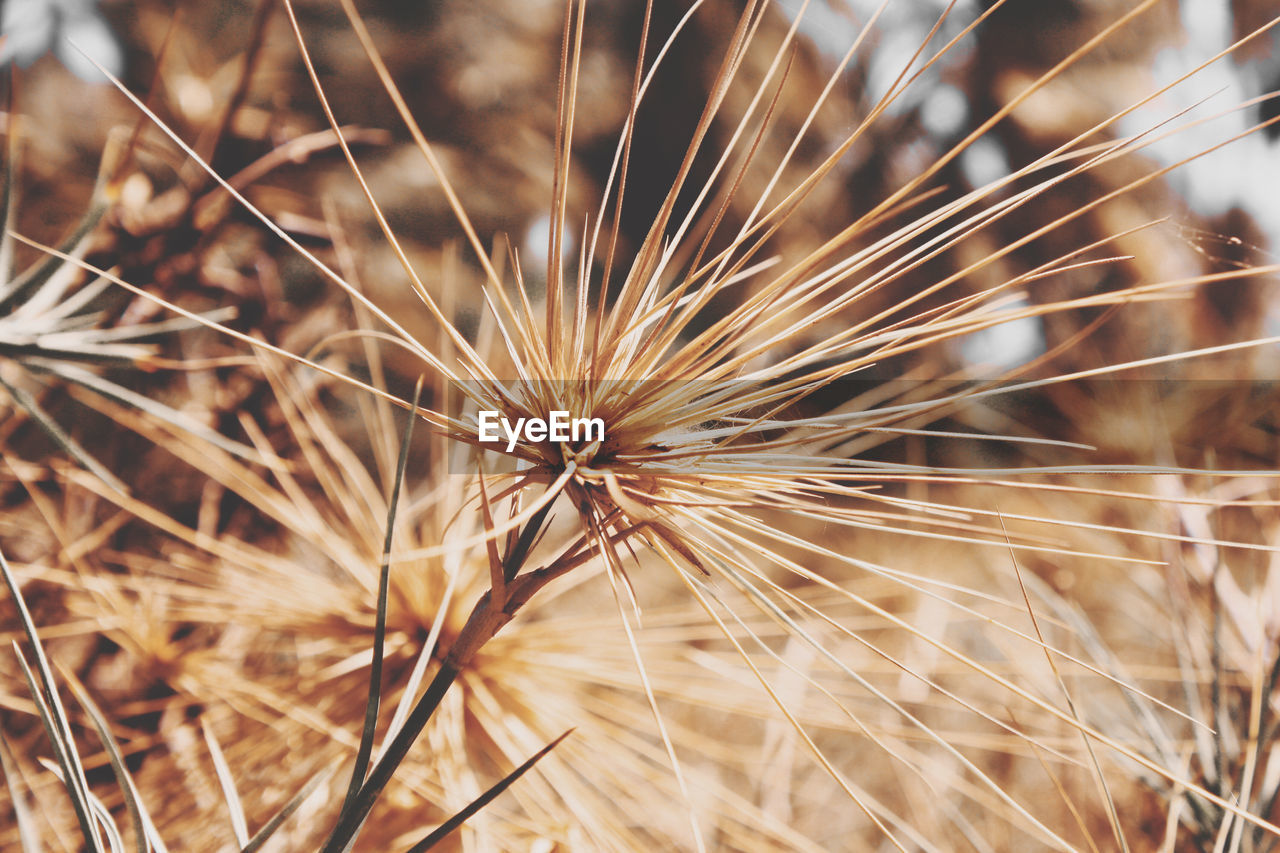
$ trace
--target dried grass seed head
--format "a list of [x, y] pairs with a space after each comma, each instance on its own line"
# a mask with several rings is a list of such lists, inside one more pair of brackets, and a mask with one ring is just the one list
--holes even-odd
[[[595, 550], [615, 576], [641, 536], [739, 650], [752, 639], [731, 627], [738, 613], [717, 608], [710, 584], [727, 585], [804, 639], [803, 624], [823, 619], [766, 568], [791, 572], [819, 585], [830, 581], [807, 566], [819, 555], [916, 588], [925, 583], [910, 574], [794, 536], [778, 518], [814, 519], [845, 532], [871, 529], [994, 548], [1003, 540], [989, 513], [976, 523], [962, 509], [893, 494], [883, 486], [906, 479], [945, 480], [955, 472], [847, 456], [848, 442], [923, 430], [941, 411], [990, 391], [926, 363], [927, 393], [798, 418], [792, 407], [835, 381], [1009, 320], [1150, 300], [1212, 279], [1203, 276], [1012, 306], [1003, 300], [1063, 273], [1106, 267], [1108, 238], [1079, 242], [1034, 265], [1004, 274], [1002, 263], [1022, 246], [1069, 225], [1109, 201], [1159, 178], [1158, 174], [1136, 179], [964, 260], [927, 286], [888, 300], [890, 308], [866, 308], [913, 272], [973, 240], [991, 223], [1016, 221], [1028, 203], [1133, 154], [1145, 140], [1107, 137], [1105, 121], [997, 181], [953, 198], [931, 195], [928, 185], [961, 151], [1058, 74], [1052, 69], [959, 144], [818, 248], [768, 267], [772, 232], [885, 114], [882, 101], [824, 164], [797, 185], [767, 183], [722, 244], [701, 240], [722, 226], [721, 211], [755, 163], [755, 141], [771, 131], [769, 117], [789, 60], [787, 49], [767, 50], [763, 85], [745, 87], [747, 105], [727, 121], [728, 136], [709, 145], [709, 131], [767, 13], [753, 3], [738, 23], [689, 152], [646, 235], [624, 263], [615, 252], [608, 212], [588, 221], [577, 277], [565, 276], [560, 259], [569, 234], [566, 206], [583, 6], [570, 4], [566, 20], [566, 71], [562, 88], [545, 295], [539, 306], [515, 264], [516, 287], [506, 287], [455, 195], [447, 195], [487, 276], [488, 315], [509, 357], [495, 360], [461, 333], [410, 268], [418, 294], [441, 327], [443, 345], [414, 338], [377, 306], [393, 337], [480, 406], [489, 405], [513, 415], [573, 403], [609, 414], [619, 438], [582, 456], [534, 441], [517, 448], [524, 468], [504, 478], [506, 494], [535, 485], [515, 517], [479, 539], [496, 539], [517, 529], [564, 493], [580, 518], [579, 543], [559, 553], [570, 562]], [[1071, 845], [914, 714], [841, 662], [827, 660], [965, 772], [966, 792], [993, 815], [1055, 846]], [[1136, 761], [1123, 745], [1101, 737], [1064, 708], [1044, 701], [898, 615], [843, 589], [845, 596], [894, 629], [920, 639], [974, 674]], [[914, 835], [892, 807], [870, 799], [827, 764], [869, 821], [893, 840]], [[476, 444], [473, 426], [438, 409], [428, 415], [434, 425], [467, 444]], [[727, 155], [704, 186], [689, 175], [698, 148]], [[976, 293], [950, 293], [959, 284], [992, 267], [1003, 271]], [[888, 749], [896, 761], [923, 777], [930, 764]], [[686, 218], [676, 204], [683, 191], [698, 197]], [[1017, 541], [1018, 550], [1052, 549], [1061, 545]], [[611, 210], [620, 193], [605, 191], [602, 210]], [[633, 93], [639, 95], [647, 82], [643, 63]], [[498, 381], [506, 370], [518, 378], [513, 388]], [[421, 153], [436, 167], [431, 147], [421, 138]], [[628, 136], [615, 162], [625, 171]], [[452, 193], [446, 173], [437, 171], [438, 183]], [[630, 387], [611, 398], [610, 382]]]

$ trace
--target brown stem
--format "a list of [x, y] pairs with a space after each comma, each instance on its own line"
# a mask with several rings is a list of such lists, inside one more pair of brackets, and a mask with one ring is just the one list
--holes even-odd
[[576, 566], [578, 562], [557, 561], [548, 566], [516, 577], [508, 586], [504, 600], [495, 604], [491, 589], [479, 599], [424, 694], [415, 705], [400, 731], [395, 735], [347, 810], [340, 815], [337, 825], [322, 849], [322, 853], [342, 853], [350, 847], [377, 799], [450, 688], [478, 651], [504, 627], [539, 589]]

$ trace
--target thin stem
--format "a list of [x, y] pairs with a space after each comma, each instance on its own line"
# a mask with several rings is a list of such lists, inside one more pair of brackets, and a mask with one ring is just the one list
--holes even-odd
[[349, 808], [340, 817], [337, 825], [323, 848], [321, 853], [342, 853], [353, 842], [377, 799], [458, 676], [477, 651], [511, 619], [514, 611], [507, 613], [503, 608], [494, 608], [490, 592], [486, 592], [479, 600], [432, 681], [371, 771]]
[[445, 662], [441, 667], [405, 723], [374, 768], [347, 810], [341, 815], [338, 823], [322, 849], [322, 853], [343, 853], [356, 838], [374, 803], [445, 695], [461, 671]]
[[545, 519], [545, 511], [539, 511], [522, 530], [514, 552], [509, 555], [504, 567], [511, 580], [501, 601], [495, 601], [492, 589], [485, 592], [477, 602], [433, 679], [375, 765], [350, 806], [341, 817], [320, 853], [345, 853], [354, 842], [371, 809], [452, 685], [477, 652], [505, 626], [539, 589], [574, 568], [579, 562], [563, 555], [544, 567], [519, 575], [520, 570]]
[[1211, 665], [1213, 672], [1213, 679], [1211, 683], [1211, 702], [1214, 728], [1215, 786], [1214, 790], [1221, 797], [1229, 796], [1229, 783], [1227, 777], [1224, 734], [1228, 722], [1225, 717], [1222, 692], [1223, 684], [1223, 665], [1221, 653], [1221, 609], [1216, 584], [1219, 567], [1215, 566], [1214, 572], [1210, 583], [1210, 596], [1212, 620]]
[[532, 516], [521, 532], [513, 548], [507, 555], [503, 563], [504, 580], [509, 583], [515, 578], [528, 556], [538, 535], [543, 528], [548, 514], [555, 501], [548, 501], [538, 512]]
[[468, 819], [511, 786], [516, 780], [530, 769], [573, 732], [571, 728], [543, 748], [477, 798], [410, 849], [407, 853], [425, 853], [459, 827]]
[[356, 759], [338, 823], [349, 810], [364, 780], [371, 756], [381, 697], [381, 686], [384, 661], [389, 575], [395, 524], [413, 430], [417, 416], [423, 382], [421, 375], [416, 385], [412, 404], [403, 433], [397, 466], [389, 500], [384, 543], [381, 557], [376, 609], [375, 631], [365, 718]]

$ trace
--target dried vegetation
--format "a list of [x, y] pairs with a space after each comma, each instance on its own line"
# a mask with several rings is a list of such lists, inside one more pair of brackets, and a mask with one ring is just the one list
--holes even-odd
[[[797, 3], [514, 3], [360, 4], [323, 0], [167, 4], [147, 1], [104, 7], [126, 47], [128, 91], [78, 82], [50, 56], [9, 76], [6, 278], [0, 289], [0, 551], [28, 608], [0, 612], [34, 672], [29, 685], [16, 654], [0, 660], [4, 777], [0, 848], [83, 849], [85, 836], [172, 849], [240, 849], [285, 808], [270, 849], [394, 849], [408, 849], [551, 743], [557, 746], [440, 844], [468, 850], [1271, 850], [1277, 840], [1280, 514], [1275, 266], [1244, 211], [1206, 220], [1187, 208], [1145, 142], [1237, 105], [1212, 103], [1139, 136], [1113, 118], [1157, 89], [1147, 71], [1163, 46], [1182, 38], [1176, 3], [855, 4], [796, 34]], [[561, 407], [605, 418], [608, 439], [586, 447], [527, 441], [509, 459], [478, 452], [475, 409], [526, 415]], [[1240, 55], [1267, 58], [1266, 3], [1233, 3]], [[369, 723], [370, 667], [382, 707]], [[29, 623], [54, 665], [42, 672]]]

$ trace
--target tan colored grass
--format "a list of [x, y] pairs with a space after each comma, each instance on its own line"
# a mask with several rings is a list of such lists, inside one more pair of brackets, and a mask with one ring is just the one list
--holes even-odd
[[[1177, 302], [1193, 291], [1273, 274], [1275, 266], [1180, 274], [1082, 295], [1044, 293], [1057, 280], [1115, 267], [1117, 245], [1136, 245], [1145, 223], [1119, 216], [1113, 229], [1058, 249], [1051, 239], [1158, 183], [1165, 171], [1131, 167], [1147, 139], [1117, 139], [1110, 114], [988, 187], [942, 196], [932, 181], [961, 152], [1156, 4], [1139, 3], [1013, 97], [948, 153], [802, 250], [774, 254], [772, 241], [848, 153], [867, 143], [895, 90], [798, 180], [787, 167], [805, 131], [774, 129], [795, 33], [770, 26], [764, 4], [749, 3], [728, 39], [693, 139], [643, 241], [622, 246], [620, 222], [638, 105], [649, 93], [644, 62], [636, 68], [626, 123], [597, 212], [575, 223], [569, 205], [586, 4], [566, 6], [544, 291], [536, 292], [516, 253], [488, 247], [350, 2], [351, 25], [463, 231], [483, 279], [481, 331], [463, 333], [441, 289], [412, 266], [345, 143], [342, 150], [434, 331], [418, 335], [367, 296], [342, 253], [328, 265], [250, 204], [248, 208], [381, 325], [363, 338], [407, 351], [432, 390], [421, 414], [436, 436], [421, 457], [433, 470], [400, 524], [391, 567], [389, 681], [401, 688], [416, 659], [454, 681], [417, 744], [373, 771], [397, 780], [378, 803], [378, 782], [361, 789], [362, 806], [375, 809], [366, 842], [403, 844], [572, 724], [583, 729], [466, 831], [464, 844], [505, 849], [546, 838], [569, 848], [641, 849], [651, 843], [724, 850], [832, 844], [831, 835], [899, 849], [952, 849], [961, 835], [981, 850], [1139, 845], [1145, 830], [1134, 775], [1221, 811], [1224, 839], [1280, 830], [1249, 806], [1259, 752], [1246, 750], [1240, 788], [1214, 788], [1174, 749], [1152, 749], [1078, 700], [1096, 685], [1193, 728], [1204, 721], [1158, 687], [1075, 648], [1090, 629], [1059, 612], [1035, 577], [1090, 563], [1149, 578], [1173, 548], [1218, 549], [1239, 538], [1261, 555], [1276, 545], [1194, 526], [1171, 532], [1107, 516], [1100, 508], [1120, 490], [1065, 475], [1197, 480], [1192, 463], [1154, 453], [1112, 468], [1086, 462], [1078, 431], [1058, 442], [1009, 420], [979, 437], [1033, 462], [1017, 471], [883, 458], [881, 445], [956, 439], [940, 418], [987, 427], [974, 405], [1010, 392], [936, 354], [961, 338], [1011, 321]], [[335, 364], [227, 330], [235, 340], [290, 359], [362, 395], [373, 458], [367, 465], [316, 405], [314, 382], [267, 361], [283, 423], [275, 436], [242, 419], [265, 459], [278, 452], [292, 461], [257, 470], [153, 424], [137, 427], [211, 477], [211, 508], [225, 489], [269, 521], [272, 533], [222, 537], [216, 508], [194, 530], [126, 497], [111, 498], [186, 544], [173, 554], [183, 577], [146, 582], [158, 621], [209, 626], [210, 649], [167, 660], [166, 683], [225, 710], [210, 721], [236, 771], [256, 786], [289, 754], [348, 756], [358, 720], [395, 429], [377, 359], [366, 383]], [[1093, 330], [1087, 324], [1041, 358], [1006, 375], [1021, 393], [1273, 343], [1250, 340], [1067, 365]], [[479, 453], [474, 409], [531, 417], [557, 408], [605, 420], [606, 441], [586, 446], [527, 442], [502, 461]], [[855, 396], [837, 383], [887, 365], [914, 383]], [[1041, 485], [1048, 495], [1083, 495], [1098, 516], [1019, 507]], [[952, 490], [971, 480], [1012, 480], [992, 503], [962, 502]], [[1060, 192], [1070, 199], [1085, 196], [1043, 222], [1019, 218]], [[1222, 498], [1157, 494], [1184, 515]], [[691, 177], [700, 151], [715, 162], [704, 185]], [[1220, 595], [1239, 610], [1248, 586], [1223, 584]], [[725, 693], [701, 688], [700, 667], [716, 671]], [[572, 235], [584, 238], [576, 264], [559, 260]], [[344, 136], [307, 59], [333, 133]], [[1052, 246], [1026, 266], [1018, 253], [1043, 241]], [[140, 632], [129, 645], [154, 656], [157, 643]], [[1183, 662], [1193, 684], [1207, 669], [1200, 660]], [[134, 100], [194, 160], [196, 152]], [[945, 261], [945, 273], [920, 287], [918, 278]], [[309, 41], [286, 4], [305, 59]]]

